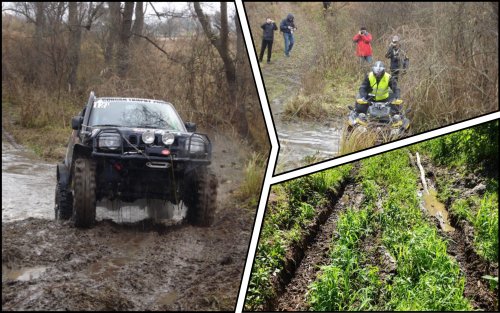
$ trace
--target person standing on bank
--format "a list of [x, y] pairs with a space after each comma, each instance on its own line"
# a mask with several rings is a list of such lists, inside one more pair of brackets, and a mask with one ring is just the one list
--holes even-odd
[[372, 62], [372, 48], [371, 46], [372, 36], [371, 34], [367, 32], [366, 27], [362, 26], [357, 34], [353, 37], [353, 42], [357, 43], [356, 53], [359, 58], [360, 56], [360, 65], [364, 61], [368, 62], [370, 65]]
[[290, 12], [285, 19], [283, 19], [280, 25], [280, 31], [283, 32], [285, 45], [285, 54], [288, 58], [291, 50], [294, 44], [294, 39], [293, 32], [297, 29], [294, 22], [294, 17]]
[[263, 36], [262, 43], [259, 60], [261, 63], [263, 60], [263, 58], [266, 47], [267, 47], [267, 61], [268, 65], [271, 62], [272, 48], [274, 37], [274, 32], [278, 29], [276, 24], [272, 19], [268, 17], [265, 22], [261, 27], [263, 30]]
[[408, 69], [409, 63], [409, 59], [405, 51], [401, 48], [400, 39], [397, 35], [393, 37], [388, 50], [385, 57], [391, 59], [390, 66], [391, 75], [397, 82], [399, 74], [403, 75], [406, 74], [406, 70]]

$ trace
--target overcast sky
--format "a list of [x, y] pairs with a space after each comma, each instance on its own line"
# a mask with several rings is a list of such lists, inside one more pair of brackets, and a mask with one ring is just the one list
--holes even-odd
[[[167, 10], [173, 12], [182, 12], [188, 8], [188, 2], [152, 2], [156, 10], [161, 13]], [[206, 14], [212, 14], [215, 12], [220, 10], [220, 2], [202, 2], [202, 8]], [[157, 18], [155, 13], [149, 1], [144, 3], [146, 10], [145, 18], [148, 19], [153, 18], [151, 17]], [[233, 16], [235, 12], [235, 7], [234, 2], [228, 2], [228, 15]], [[2, 9], [13, 7], [14, 2], [2, 2]]]

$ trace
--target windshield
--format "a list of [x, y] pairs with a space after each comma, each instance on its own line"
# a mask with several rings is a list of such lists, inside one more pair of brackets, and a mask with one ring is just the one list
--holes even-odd
[[178, 131], [186, 131], [184, 124], [171, 104], [158, 102], [150, 102], [128, 101], [127, 100], [119, 101], [115, 100], [111, 101], [104, 99], [98, 99], [94, 104], [89, 117], [89, 126], [119, 126], [132, 127], [159, 128]]

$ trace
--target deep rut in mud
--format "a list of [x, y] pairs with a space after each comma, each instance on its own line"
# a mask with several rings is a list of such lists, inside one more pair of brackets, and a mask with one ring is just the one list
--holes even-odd
[[[332, 200], [330, 208], [322, 212], [325, 216], [320, 222], [316, 221], [315, 228], [310, 227], [308, 235], [301, 243], [291, 248], [291, 252], [287, 254], [287, 261], [276, 291], [278, 295], [276, 299], [271, 299], [267, 306], [267, 310], [284, 311], [308, 311], [307, 294], [309, 285], [316, 280], [321, 266], [330, 264], [331, 259], [329, 253], [331, 242], [336, 233], [336, 225], [339, 214], [349, 207], [359, 207], [365, 196], [356, 182], [350, 181], [336, 198]], [[450, 211], [450, 221], [453, 231], [443, 231], [443, 224], [437, 217], [429, 215], [425, 217], [431, 223], [435, 225], [440, 235], [447, 240], [448, 254], [456, 260], [465, 278], [464, 296], [470, 300], [475, 310], [498, 311], [498, 298], [494, 291], [490, 290], [487, 281], [482, 277], [486, 275], [498, 277], [498, 264], [483, 260], [474, 250], [473, 241], [473, 227], [466, 221], [459, 222], [456, 217]], [[390, 282], [397, 270], [396, 261], [386, 250], [381, 243], [381, 231], [377, 228], [368, 236], [364, 237], [359, 247], [367, 258], [362, 259], [363, 267], [370, 265], [378, 267], [381, 281], [385, 284]], [[436, 175], [457, 175], [447, 169], [437, 169], [426, 158], [423, 162], [426, 172], [426, 177], [430, 180], [430, 186], [439, 189], [435, 184]], [[482, 179], [476, 177], [468, 191], [462, 190], [470, 193], [474, 186], [481, 184]], [[381, 210], [381, 201], [378, 201], [376, 210]], [[445, 209], [449, 209], [447, 204]]]
[[[438, 231], [441, 236], [447, 239], [447, 253], [456, 260], [465, 276], [465, 283], [464, 296], [471, 300], [474, 309], [489, 311], [498, 311], [498, 295], [488, 287], [488, 283], [481, 277], [488, 275], [498, 278], [498, 263], [489, 262], [481, 258], [475, 251], [474, 244], [474, 230], [472, 225], [466, 220], [460, 220], [450, 211], [450, 223], [454, 231], [444, 231], [439, 228], [440, 222], [437, 220]], [[476, 187], [484, 183], [485, 178], [472, 175], [465, 179], [460, 179], [458, 173], [453, 170], [436, 166], [426, 158], [423, 163], [426, 169], [425, 177], [434, 185], [438, 177], [447, 177], [452, 179], [452, 185], [456, 186], [461, 192], [470, 196], [478, 193], [473, 193], [472, 191], [481, 189]], [[449, 209], [450, 199], [446, 203], [446, 209]], [[440, 185], [436, 185], [438, 190]]]
[[304, 311], [308, 309], [306, 295], [309, 285], [314, 281], [321, 265], [326, 265], [330, 263], [330, 257], [329, 253], [332, 237], [335, 233], [338, 216], [347, 207], [353, 205], [359, 205], [362, 200], [362, 194], [356, 193], [354, 183], [349, 182], [338, 196], [336, 201], [328, 212], [329, 214], [323, 224], [319, 226], [319, 230], [315, 236], [309, 240], [306, 247], [303, 248], [303, 258], [294, 260], [299, 264], [290, 281], [286, 286], [283, 293], [275, 302], [273, 309], [279, 311]]

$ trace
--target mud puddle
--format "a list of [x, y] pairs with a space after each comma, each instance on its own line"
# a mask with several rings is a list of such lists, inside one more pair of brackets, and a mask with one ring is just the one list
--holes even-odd
[[290, 170], [305, 165], [304, 159], [307, 157], [313, 157], [316, 159], [329, 159], [334, 157], [338, 154], [341, 134], [342, 130], [338, 127], [333, 127], [327, 124], [323, 124], [301, 121], [287, 122], [283, 122], [276, 123], [276, 127], [278, 138], [280, 145], [280, 151], [278, 163], [284, 165], [283, 171]]
[[422, 202], [423, 207], [428, 213], [430, 215], [436, 218], [439, 222], [441, 229], [446, 232], [452, 232], [456, 230], [451, 224], [448, 216], [449, 216], [448, 212], [444, 204], [440, 202], [437, 198], [437, 192], [434, 188], [430, 188], [428, 193], [424, 191], [419, 194], [423, 199], [423, 204]]
[[46, 163], [36, 158], [34, 154], [26, 149], [16, 149], [11, 145], [3, 141], [2, 144], [2, 221], [7, 222], [19, 220], [29, 217], [52, 219], [54, 216], [53, 206], [54, 200], [54, 182], [56, 178], [56, 168], [54, 164]]
[[[439, 231], [442, 236], [448, 240], [447, 250], [448, 254], [456, 260], [465, 278], [464, 296], [470, 300], [475, 310], [492, 311], [498, 311], [498, 297], [497, 290], [491, 290], [489, 284], [483, 277], [487, 275], [494, 277], [498, 277], [498, 262], [488, 262], [476, 253], [474, 243], [474, 228], [467, 220], [461, 220], [450, 211], [448, 219], [455, 231]], [[458, 198], [465, 198], [475, 195], [480, 196], [483, 189], [477, 186], [484, 186], [485, 177], [471, 173], [464, 179], [456, 170], [443, 167], [439, 167], [431, 163], [432, 162], [426, 157], [421, 160], [426, 170], [426, 176], [431, 185], [430, 190], [434, 189], [438, 192], [442, 191], [442, 186], [436, 183], [440, 181], [449, 181], [452, 190], [450, 194], [459, 195]], [[445, 202], [445, 210], [456, 200], [455, 196], [450, 196]]]

